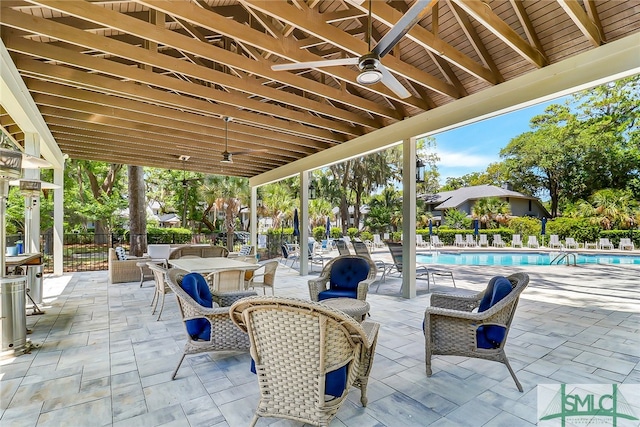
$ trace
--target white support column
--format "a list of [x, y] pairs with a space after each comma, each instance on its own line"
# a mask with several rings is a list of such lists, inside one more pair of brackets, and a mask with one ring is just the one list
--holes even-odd
[[403, 217], [402, 223], [403, 243], [402, 257], [403, 261], [402, 290], [402, 296], [405, 298], [416, 298], [416, 252], [415, 254], [416, 243], [416, 148], [415, 138], [403, 139], [403, 165], [402, 169], [403, 173], [403, 191], [402, 195], [403, 199], [402, 207]]
[[[25, 234], [24, 249], [25, 253], [40, 253], [40, 193], [35, 193], [25, 198]], [[40, 157], [40, 138], [37, 133], [25, 132], [24, 146], [26, 153], [38, 158]], [[23, 178], [36, 180], [40, 179], [40, 169], [23, 169]], [[26, 231], [26, 227], [30, 225], [30, 229]]]
[[250, 187], [251, 192], [250, 211], [250, 240], [251, 244], [255, 249], [255, 253], [257, 254], [258, 245], [257, 234], [257, 212], [258, 208], [257, 203], [257, 187]]
[[60, 187], [53, 190], [54, 204], [54, 210], [53, 217], [54, 221], [53, 232], [53, 259], [54, 275], [62, 275], [64, 271], [63, 264], [63, 254], [64, 232], [63, 224], [64, 216], [64, 165], [63, 168], [55, 168], [53, 171], [53, 183]]
[[308, 239], [309, 235], [308, 228], [309, 222], [308, 203], [309, 171], [305, 170], [300, 173], [300, 218], [299, 216], [300, 224], [300, 275], [307, 275], [309, 271], [309, 256]]

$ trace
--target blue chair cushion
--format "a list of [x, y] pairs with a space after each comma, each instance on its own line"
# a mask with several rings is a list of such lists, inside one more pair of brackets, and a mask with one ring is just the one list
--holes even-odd
[[[213, 305], [211, 292], [205, 279], [201, 274], [195, 273], [189, 273], [183, 277], [181, 287], [199, 304], [204, 307], [211, 308]], [[211, 325], [207, 319], [203, 318], [185, 320], [187, 332], [194, 340], [202, 339], [207, 341], [210, 339]]]
[[330, 275], [330, 288], [333, 289], [337, 288], [343, 290], [349, 290], [356, 291], [359, 283], [367, 278], [370, 270], [368, 262], [362, 258], [343, 258], [334, 262], [331, 268]]
[[332, 298], [352, 298], [357, 299], [357, 290], [346, 289], [338, 288], [333, 288], [335, 289], [330, 289], [323, 291], [318, 294], [318, 300], [320, 301]]
[[[478, 312], [486, 311], [496, 304], [510, 293], [512, 289], [511, 283], [507, 278], [500, 276], [496, 276], [490, 280], [482, 300], [479, 306]], [[498, 348], [504, 339], [506, 332], [506, 328], [502, 326], [492, 325], [482, 325], [477, 328], [476, 332], [477, 344], [479, 348], [492, 349]]]

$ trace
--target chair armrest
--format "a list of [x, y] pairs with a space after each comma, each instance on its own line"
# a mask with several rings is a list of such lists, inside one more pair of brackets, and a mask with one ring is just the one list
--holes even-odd
[[376, 322], [370, 321], [365, 321], [361, 323], [361, 325], [365, 333], [366, 339], [363, 343], [364, 348], [371, 348], [376, 342], [380, 324]]
[[435, 293], [431, 295], [430, 304], [430, 308], [442, 308], [460, 311], [471, 312], [474, 308], [478, 307], [482, 297], [482, 293], [471, 295], [451, 295]]
[[228, 313], [228, 307], [238, 300], [251, 296], [255, 296], [257, 295], [255, 291], [234, 291], [232, 292], [212, 292], [212, 300], [217, 303], [220, 307], [225, 309]]
[[366, 298], [368, 291], [370, 285], [375, 282], [376, 278], [371, 278], [373, 279], [366, 279], [360, 282], [359, 283], [357, 289], [357, 299], [362, 300], [366, 300]]
[[323, 291], [327, 290], [327, 285], [329, 282], [329, 275], [324, 276], [322, 275], [316, 279], [312, 279], [308, 281], [309, 291], [310, 297], [312, 301], [318, 302], [318, 294]]

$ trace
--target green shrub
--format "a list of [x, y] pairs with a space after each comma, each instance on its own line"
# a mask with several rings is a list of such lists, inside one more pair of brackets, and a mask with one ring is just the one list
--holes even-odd
[[326, 228], [324, 227], [319, 227], [321, 226], [313, 228], [312, 232], [313, 236], [316, 241], [321, 241], [326, 238]]
[[342, 237], [342, 229], [339, 227], [331, 227], [330, 232], [330, 237], [333, 239], [338, 239]]
[[359, 231], [358, 229], [354, 227], [351, 227], [347, 229], [347, 233], [350, 238], [353, 239], [358, 235]]
[[364, 231], [360, 233], [360, 239], [363, 241], [368, 241], [366, 240], [372, 241], [373, 239], [373, 235], [372, 233], [367, 231]]
[[401, 241], [402, 232], [401, 231], [391, 232], [391, 240], [395, 242], [397, 242]]
[[[192, 234], [191, 230], [180, 228], [165, 228], [147, 227], [147, 240], [148, 244], [163, 243], [171, 243], [182, 244], [191, 242]], [[129, 234], [127, 231], [126, 236], [128, 242], [129, 239]]]

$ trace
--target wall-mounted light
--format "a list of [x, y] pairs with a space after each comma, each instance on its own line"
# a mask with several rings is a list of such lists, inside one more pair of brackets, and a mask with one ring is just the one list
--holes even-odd
[[308, 196], [309, 200], [313, 200], [316, 199], [317, 195], [317, 190], [316, 185], [314, 180], [311, 180], [309, 184], [308, 192]]
[[263, 206], [263, 200], [258, 198], [256, 201], [256, 204], [257, 208], [262, 208]]
[[424, 183], [425, 181], [425, 166], [426, 166], [423, 160], [418, 157], [417, 156], [416, 163], [416, 182], [419, 183]]

